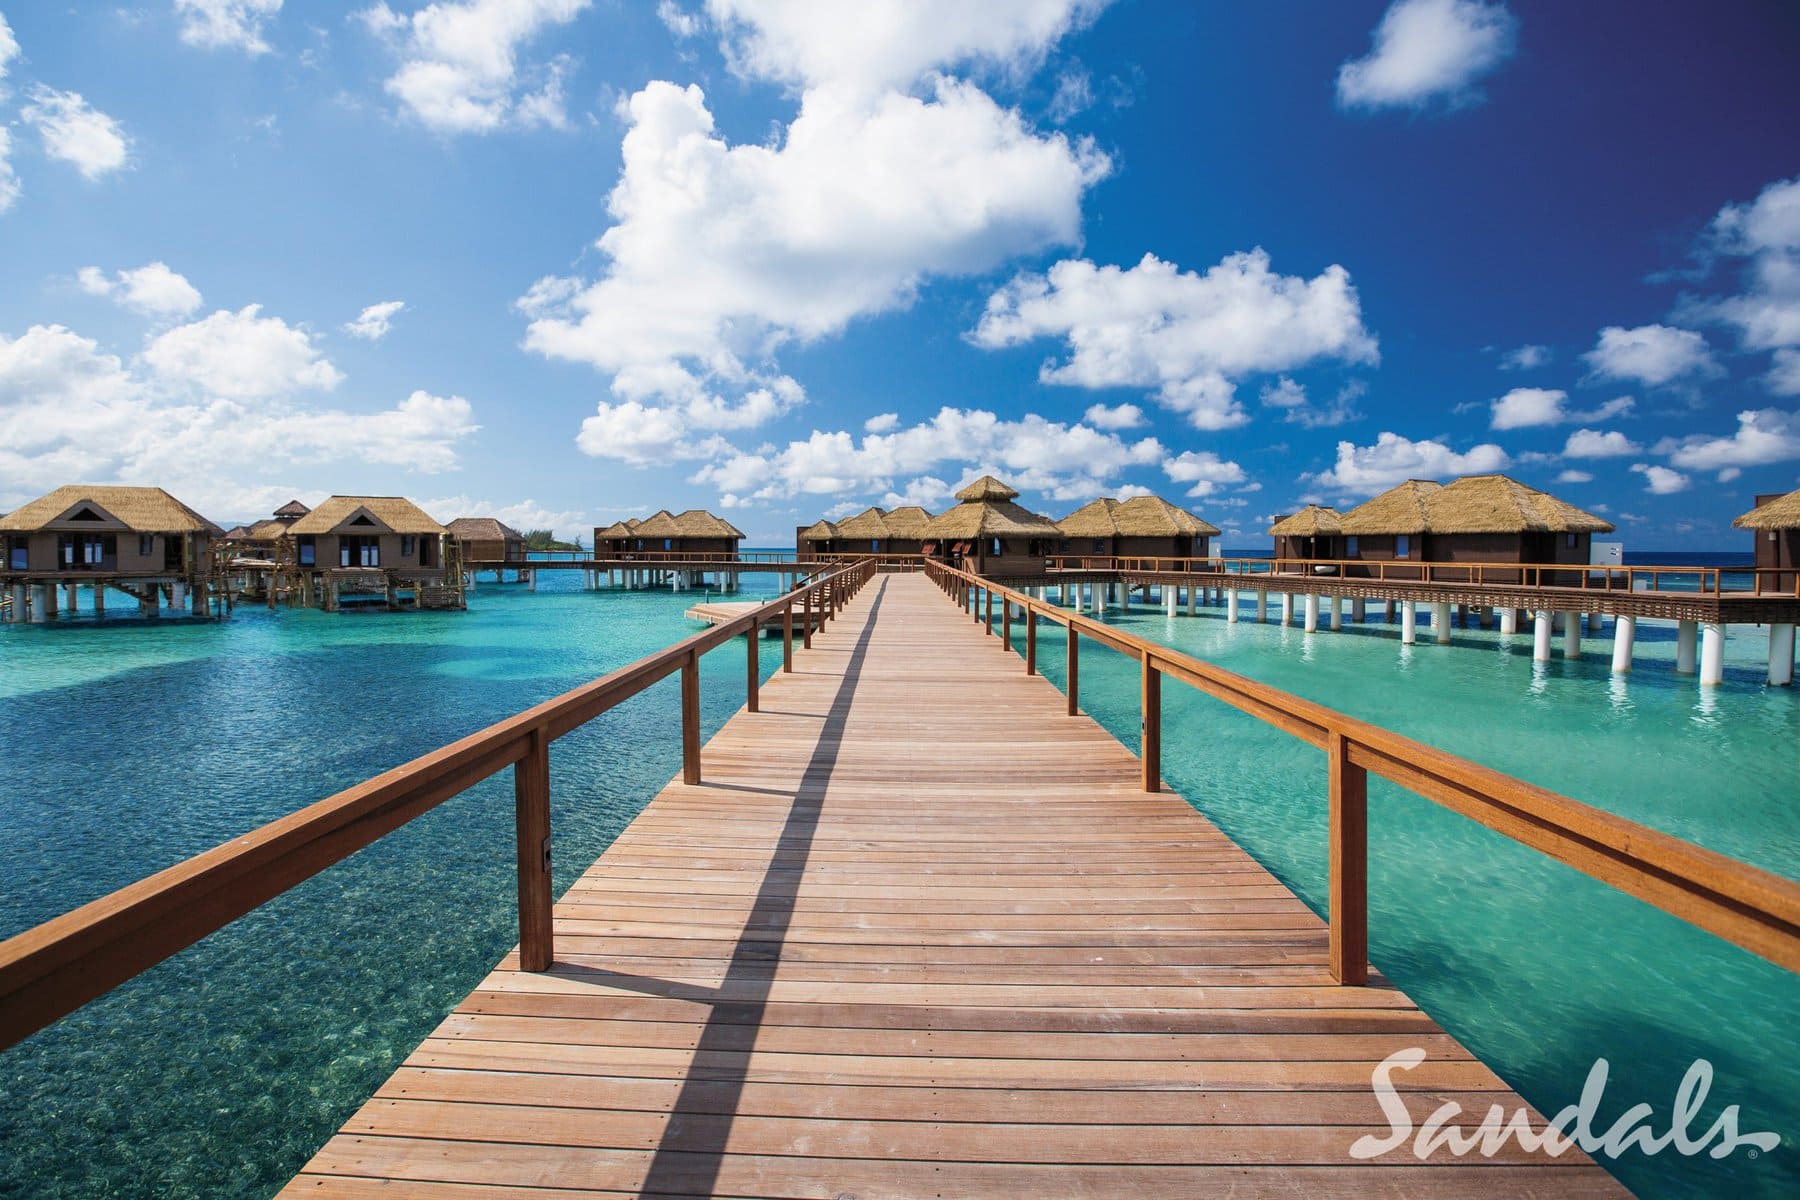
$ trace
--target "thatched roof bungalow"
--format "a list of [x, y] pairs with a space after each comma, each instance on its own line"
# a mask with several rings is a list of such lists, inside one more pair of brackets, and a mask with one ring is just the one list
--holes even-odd
[[1058, 549], [1063, 533], [1053, 521], [1013, 503], [1020, 493], [990, 476], [984, 476], [955, 493], [960, 503], [946, 512], [930, 519], [924, 527], [922, 553], [959, 559], [966, 569], [997, 577], [1041, 574], [1044, 569], [1046, 555]]
[[1344, 559], [1375, 561], [1459, 562], [1587, 565], [1591, 560], [1591, 534], [1612, 531], [1615, 526], [1554, 496], [1499, 474], [1465, 476], [1443, 486], [1433, 481], [1409, 480], [1340, 515]]
[[289, 524], [281, 537], [292, 549], [285, 559], [303, 569], [379, 569], [387, 571], [442, 572], [450, 532], [411, 500], [400, 497], [333, 495], [303, 517]]
[[161, 488], [152, 487], [67, 485], [29, 502], [0, 519], [0, 575], [72, 579], [89, 576], [153, 578], [191, 583], [209, 573], [213, 547], [225, 531]]
[[595, 529], [595, 552], [597, 557], [629, 557], [645, 553], [715, 559], [736, 559], [744, 533], [729, 522], [707, 511], [694, 509], [678, 515], [662, 510], [645, 519], [631, 519]]
[[1209, 554], [1209, 539], [1218, 535], [1219, 529], [1172, 503], [1155, 496], [1138, 496], [1124, 501], [1102, 497], [1078, 509], [1057, 523], [1070, 553], [1131, 557], [1206, 558]]
[[458, 541], [464, 561], [492, 561], [521, 562], [527, 558], [526, 536], [494, 517], [459, 517], [448, 523], [447, 530]]
[[1297, 512], [1278, 519], [1268, 530], [1274, 539], [1274, 556], [1279, 559], [1335, 559], [1343, 557], [1343, 536], [1341, 516], [1335, 508], [1310, 503]]
[[1800, 488], [1792, 492], [1756, 495], [1754, 508], [1733, 520], [1733, 527], [1754, 531], [1754, 566], [1760, 570], [1777, 572], [1774, 576], [1762, 577], [1759, 585], [1765, 590], [1792, 592], [1800, 579]]
[[288, 527], [312, 511], [296, 498], [277, 508], [271, 518], [235, 527], [224, 534], [222, 539], [227, 550], [237, 559], [256, 559], [272, 561], [276, 556], [279, 539]]

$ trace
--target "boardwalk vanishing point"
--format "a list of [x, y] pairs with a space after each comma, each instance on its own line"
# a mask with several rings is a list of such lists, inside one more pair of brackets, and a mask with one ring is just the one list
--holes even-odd
[[282, 1192], [291, 1197], [566, 1197], [624, 1193], [795, 1197], [1308, 1195], [1616, 1195], [1624, 1189], [1581, 1153], [1414, 1158], [1410, 1144], [1367, 1163], [1349, 1154], [1359, 1135], [1388, 1132], [1369, 1082], [1374, 1065], [1399, 1049], [1424, 1048], [1428, 1061], [1397, 1079], [1416, 1122], [1453, 1099], [1472, 1125], [1495, 1103], [1513, 1113], [1523, 1102], [1393, 985], [1338, 986], [1328, 968], [1328, 928], [1285, 887], [1176, 794], [1144, 792], [1138, 758], [1019, 661], [922, 574], [874, 576], [780, 673], [704, 747], [704, 781], [667, 786], [554, 908], [555, 959], [546, 972], [524, 973], [515, 950], [479, 985]]

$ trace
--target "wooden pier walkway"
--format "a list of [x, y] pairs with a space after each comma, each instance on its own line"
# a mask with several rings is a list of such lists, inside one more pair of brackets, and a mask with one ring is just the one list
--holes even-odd
[[521, 973], [509, 954], [282, 1193], [313, 1197], [653, 1194], [809, 1197], [1307, 1195], [1619, 1195], [1619, 1185], [1575, 1150], [1553, 1161], [1520, 1152], [1416, 1160], [1409, 1145], [1369, 1163], [1350, 1157], [1357, 1136], [1389, 1130], [1369, 1086], [1374, 1064], [1408, 1046], [1430, 1053], [1418, 1069], [1396, 1074], [1416, 1122], [1452, 1098], [1472, 1125], [1496, 1102], [1511, 1113], [1521, 1101], [1391, 984], [1336, 987], [1327, 969], [1327, 928], [1282, 885], [1178, 796], [1142, 792], [1137, 758], [998, 645], [921, 575], [878, 577], [761, 692], [761, 712], [740, 712], [704, 748], [705, 783], [667, 786], [555, 908], [556, 962], [547, 974]]

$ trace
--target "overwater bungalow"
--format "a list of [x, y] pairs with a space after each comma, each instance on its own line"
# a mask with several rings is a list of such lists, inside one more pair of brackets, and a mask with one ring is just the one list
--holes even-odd
[[618, 558], [635, 548], [635, 528], [642, 523], [642, 518], [631, 518], [603, 527], [596, 527], [594, 534], [594, 553], [596, 558]]
[[803, 561], [815, 561], [838, 552], [838, 526], [830, 521], [821, 519], [809, 526], [797, 526], [796, 531], [796, 557]]
[[1056, 523], [1013, 502], [1020, 493], [991, 476], [984, 476], [955, 493], [960, 503], [946, 512], [930, 519], [924, 527], [922, 553], [952, 559], [965, 568], [994, 578], [1043, 574], [1047, 555], [1057, 551], [1063, 535]]
[[648, 552], [660, 555], [685, 555], [700, 559], [737, 559], [744, 534], [731, 523], [705, 510], [694, 509], [675, 515], [664, 509], [645, 519], [632, 519], [595, 530], [595, 557], [627, 557]]
[[443, 526], [408, 499], [399, 497], [333, 496], [286, 528], [279, 541], [277, 561], [292, 600], [336, 612], [345, 600], [382, 599], [389, 608], [399, 608], [403, 593], [410, 591], [418, 608], [462, 608], [465, 603], [460, 543]]
[[527, 558], [526, 539], [523, 534], [494, 517], [460, 517], [451, 521], [446, 528], [451, 536], [457, 540], [464, 561], [523, 563]]
[[1775, 573], [1759, 577], [1760, 590], [1793, 593], [1800, 584], [1800, 488], [1792, 492], [1756, 495], [1754, 508], [1733, 521], [1733, 527], [1754, 531], [1754, 565], [1758, 570]]
[[214, 549], [225, 531], [159, 487], [63, 486], [0, 518], [0, 585], [8, 594], [7, 620], [45, 621], [64, 609], [74, 611], [79, 586], [91, 586], [95, 611], [103, 612], [108, 587], [136, 598], [141, 611], [153, 614], [165, 608], [205, 615], [214, 577]]
[[1088, 503], [1056, 523], [1064, 538], [1060, 548], [1070, 553], [1142, 558], [1208, 558], [1210, 538], [1219, 535], [1219, 529], [1182, 508], [1156, 496], [1141, 496], [1122, 501], [1107, 496]]
[[[1340, 515], [1343, 559], [1370, 562], [1449, 562], [1589, 565], [1592, 533], [1613, 531], [1613, 525], [1554, 496], [1499, 474], [1465, 476], [1445, 485], [1426, 480], [1409, 480]], [[1347, 570], [1352, 576], [1373, 573], [1353, 566]], [[1507, 582], [1498, 576], [1490, 576], [1489, 582]]]
[[246, 525], [240, 525], [226, 532], [222, 537], [223, 546], [234, 559], [273, 562], [279, 540], [287, 528], [312, 510], [296, 499], [291, 500], [274, 511], [272, 517]]
[[1279, 519], [1268, 529], [1274, 540], [1274, 556], [1279, 559], [1336, 559], [1344, 557], [1341, 515], [1334, 507], [1310, 504], [1296, 512]]

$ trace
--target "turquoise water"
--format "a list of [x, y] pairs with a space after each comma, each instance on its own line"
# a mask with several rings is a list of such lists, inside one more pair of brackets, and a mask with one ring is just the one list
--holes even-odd
[[[1708, 1059], [1716, 1071], [1703, 1129], [1726, 1103], [1741, 1106], [1741, 1129], [1779, 1132], [1783, 1145], [1767, 1155], [1736, 1154], [1725, 1160], [1631, 1153], [1607, 1165], [1642, 1196], [1800, 1196], [1800, 1057], [1793, 1052], [1800, 1019], [1800, 978], [1383, 781], [1370, 780], [1371, 960], [1541, 1111], [1552, 1113], [1577, 1100], [1594, 1059], [1607, 1058], [1611, 1071], [1601, 1131], [1635, 1102], [1651, 1104], [1662, 1132], [1681, 1077], [1695, 1059]], [[1227, 624], [1222, 607], [1166, 619], [1161, 606], [1109, 612], [1108, 623], [1791, 878], [1800, 875], [1800, 690], [1766, 687], [1766, 631], [1742, 627], [1728, 635], [1725, 686], [1708, 690], [1673, 672], [1674, 625], [1641, 620], [1632, 675], [1610, 674], [1610, 634], [1584, 636], [1584, 659], [1533, 665], [1530, 636], [1454, 628], [1454, 645], [1400, 645], [1396, 626], [1368, 621], [1337, 634], [1276, 626], [1272, 600], [1270, 624]], [[1327, 904], [1326, 776], [1320, 752], [1194, 690], [1165, 683], [1164, 777], [1322, 914]], [[1138, 664], [1090, 642], [1081, 657], [1081, 706], [1130, 746], [1138, 739]], [[1061, 687], [1066, 683], [1061, 637], [1040, 639], [1041, 669]]]
[[[5, 846], [0, 935], [15, 932], [655, 649], [691, 630], [680, 614], [699, 594], [580, 592], [576, 573], [546, 572], [540, 593], [483, 584], [467, 614], [327, 614], [243, 609], [225, 625], [173, 622], [145, 631], [134, 618], [0, 631], [0, 834]], [[287, 1178], [514, 942], [512, 798], [504, 775], [457, 799], [0, 1057], [0, 1196], [268, 1195]], [[1785, 1145], [1761, 1160], [1623, 1159], [1614, 1169], [1644, 1195], [1799, 1194], [1800, 1071], [1791, 1048], [1800, 1000], [1795, 978], [1412, 796], [1372, 786], [1372, 958], [1543, 1111], [1571, 1103], [1596, 1056], [1613, 1063], [1607, 1113], [1641, 1099], [1666, 1114], [1682, 1071], [1698, 1056], [1717, 1067], [1711, 1105], [1739, 1103], [1745, 1129], [1777, 1129]], [[1749, 633], [1730, 639], [1726, 686], [1706, 692], [1671, 673], [1672, 629], [1641, 623], [1637, 672], [1621, 685], [1609, 675], [1604, 637], [1581, 663], [1532, 667], [1528, 639], [1457, 630], [1458, 645], [1405, 648], [1380, 624], [1333, 636], [1138, 609], [1112, 618], [1137, 632], [1785, 874], [1800, 874], [1800, 695], [1761, 686], [1760, 646]], [[1324, 903], [1324, 774], [1317, 752], [1180, 686], [1165, 688], [1167, 778], [1316, 907]], [[557, 887], [566, 887], [679, 766], [672, 680], [555, 744], [552, 755]], [[1093, 646], [1083, 658], [1083, 706], [1130, 744], [1138, 726], [1136, 666]], [[709, 733], [743, 702], [740, 642], [703, 659], [703, 715]], [[1056, 639], [1044, 639], [1045, 674], [1062, 680]], [[759, 577], [746, 595], [774, 593], [774, 577]]]

